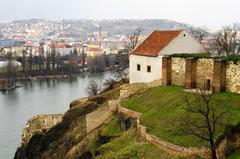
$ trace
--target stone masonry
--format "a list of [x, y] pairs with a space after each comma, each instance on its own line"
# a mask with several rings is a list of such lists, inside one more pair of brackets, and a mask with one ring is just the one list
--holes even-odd
[[226, 91], [231, 92], [240, 93], [240, 62], [235, 63], [233, 62], [227, 62], [226, 67]]
[[185, 86], [187, 89], [191, 89], [196, 88], [196, 59], [192, 58], [187, 58], [186, 61], [186, 67], [185, 82]]
[[172, 58], [172, 72], [171, 70], [172, 75], [171, 76], [172, 80], [171, 80], [173, 85], [180, 86], [181, 86], [185, 84], [185, 78], [186, 64], [186, 60], [182, 58]]
[[198, 58], [200, 59], [192, 58], [180, 58], [172, 57], [166, 56], [168, 57], [163, 57], [162, 78], [162, 86], [175, 85], [179, 86], [183, 86], [188, 89], [202, 88], [204, 87], [210, 91], [222, 92], [227, 91], [229, 92], [240, 93], [240, 62], [236, 62], [228, 61], [228, 62], [217, 59], [211, 58]]

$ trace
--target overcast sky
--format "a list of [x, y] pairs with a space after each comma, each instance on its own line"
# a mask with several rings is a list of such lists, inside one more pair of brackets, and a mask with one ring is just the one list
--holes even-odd
[[0, 0], [0, 21], [7, 20], [14, 20], [36, 18], [41, 18], [54, 19], [58, 18], [63, 19], [79, 19], [83, 18], [88, 19], [155, 19], [168, 19], [195, 25], [196, 26], [206, 26], [214, 30], [219, 28], [224, 25], [230, 24], [234, 22], [240, 22], [240, 0]]

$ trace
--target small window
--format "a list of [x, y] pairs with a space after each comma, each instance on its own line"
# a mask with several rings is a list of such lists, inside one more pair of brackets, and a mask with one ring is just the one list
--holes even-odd
[[149, 72], [150, 74], [151, 70], [151, 66], [147, 66], [147, 72]]
[[141, 71], [141, 65], [139, 64], [137, 64], [137, 71]]
[[185, 37], [186, 37], [186, 34], [182, 35]]

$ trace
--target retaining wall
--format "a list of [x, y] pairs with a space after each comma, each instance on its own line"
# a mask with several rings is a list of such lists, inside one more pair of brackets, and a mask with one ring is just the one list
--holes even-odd
[[157, 87], [162, 85], [162, 80], [160, 79], [161, 80], [152, 81], [154, 82], [144, 83], [138, 83], [128, 84], [124, 84], [119, 87], [121, 87], [120, 90], [120, 99], [126, 99], [133, 95], [137, 93], [148, 89], [151, 88]]
[[197, 155], [205, 158], [209, 158], [211, 153], [210, 154], [210, 149], [204, 148], [198, 149], [200, 148], [187, 148], [175, 145], [171, 143], [164, 141], [153, 135], [151, 135], [147, 133], [147, 129], [145, 126], [141, 125], [140, 121], [141, 113], [132, 111], [122, 107], [119, 104], [117, 111], [118, 114], [121, 115], [125, 116], [125, 118], [130, 118], [135, 119], [137, 120], [137, 124], [136, 127], [139, 135], [145, 140], [155, 145], [162, 150], [170, 154], [183, 157], [193, 156]]
[[86, 115], [86, 129], [87, 133], [89, 133], [97, 128], [101, 126], [108, 121], [114, 116], [114, 112], [112, 111], [110, 107], [103, 107], [105, 108], [100, 108]]

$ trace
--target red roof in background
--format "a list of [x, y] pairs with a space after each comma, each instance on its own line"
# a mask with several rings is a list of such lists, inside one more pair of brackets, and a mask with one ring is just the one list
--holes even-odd
[[135, 55], [146, 56], [151, 56], [155, 57], [159, 55], [157, 54], [165, 47], [175, 38], [177, 37], [182, 30], [177, 30], [179, 31], [155, 31], [150, 34], [137, 48], [133, 50], [131, 54]]
[[87, 48], [87, 51], [94, 51], [92, 52], [97, 51], [102, 51], [102, 49], [98, 48]]
[[54, 48], [64, 48], [66, 46], [62, 44], [58, 44], [54, 46], [56, 47]]

